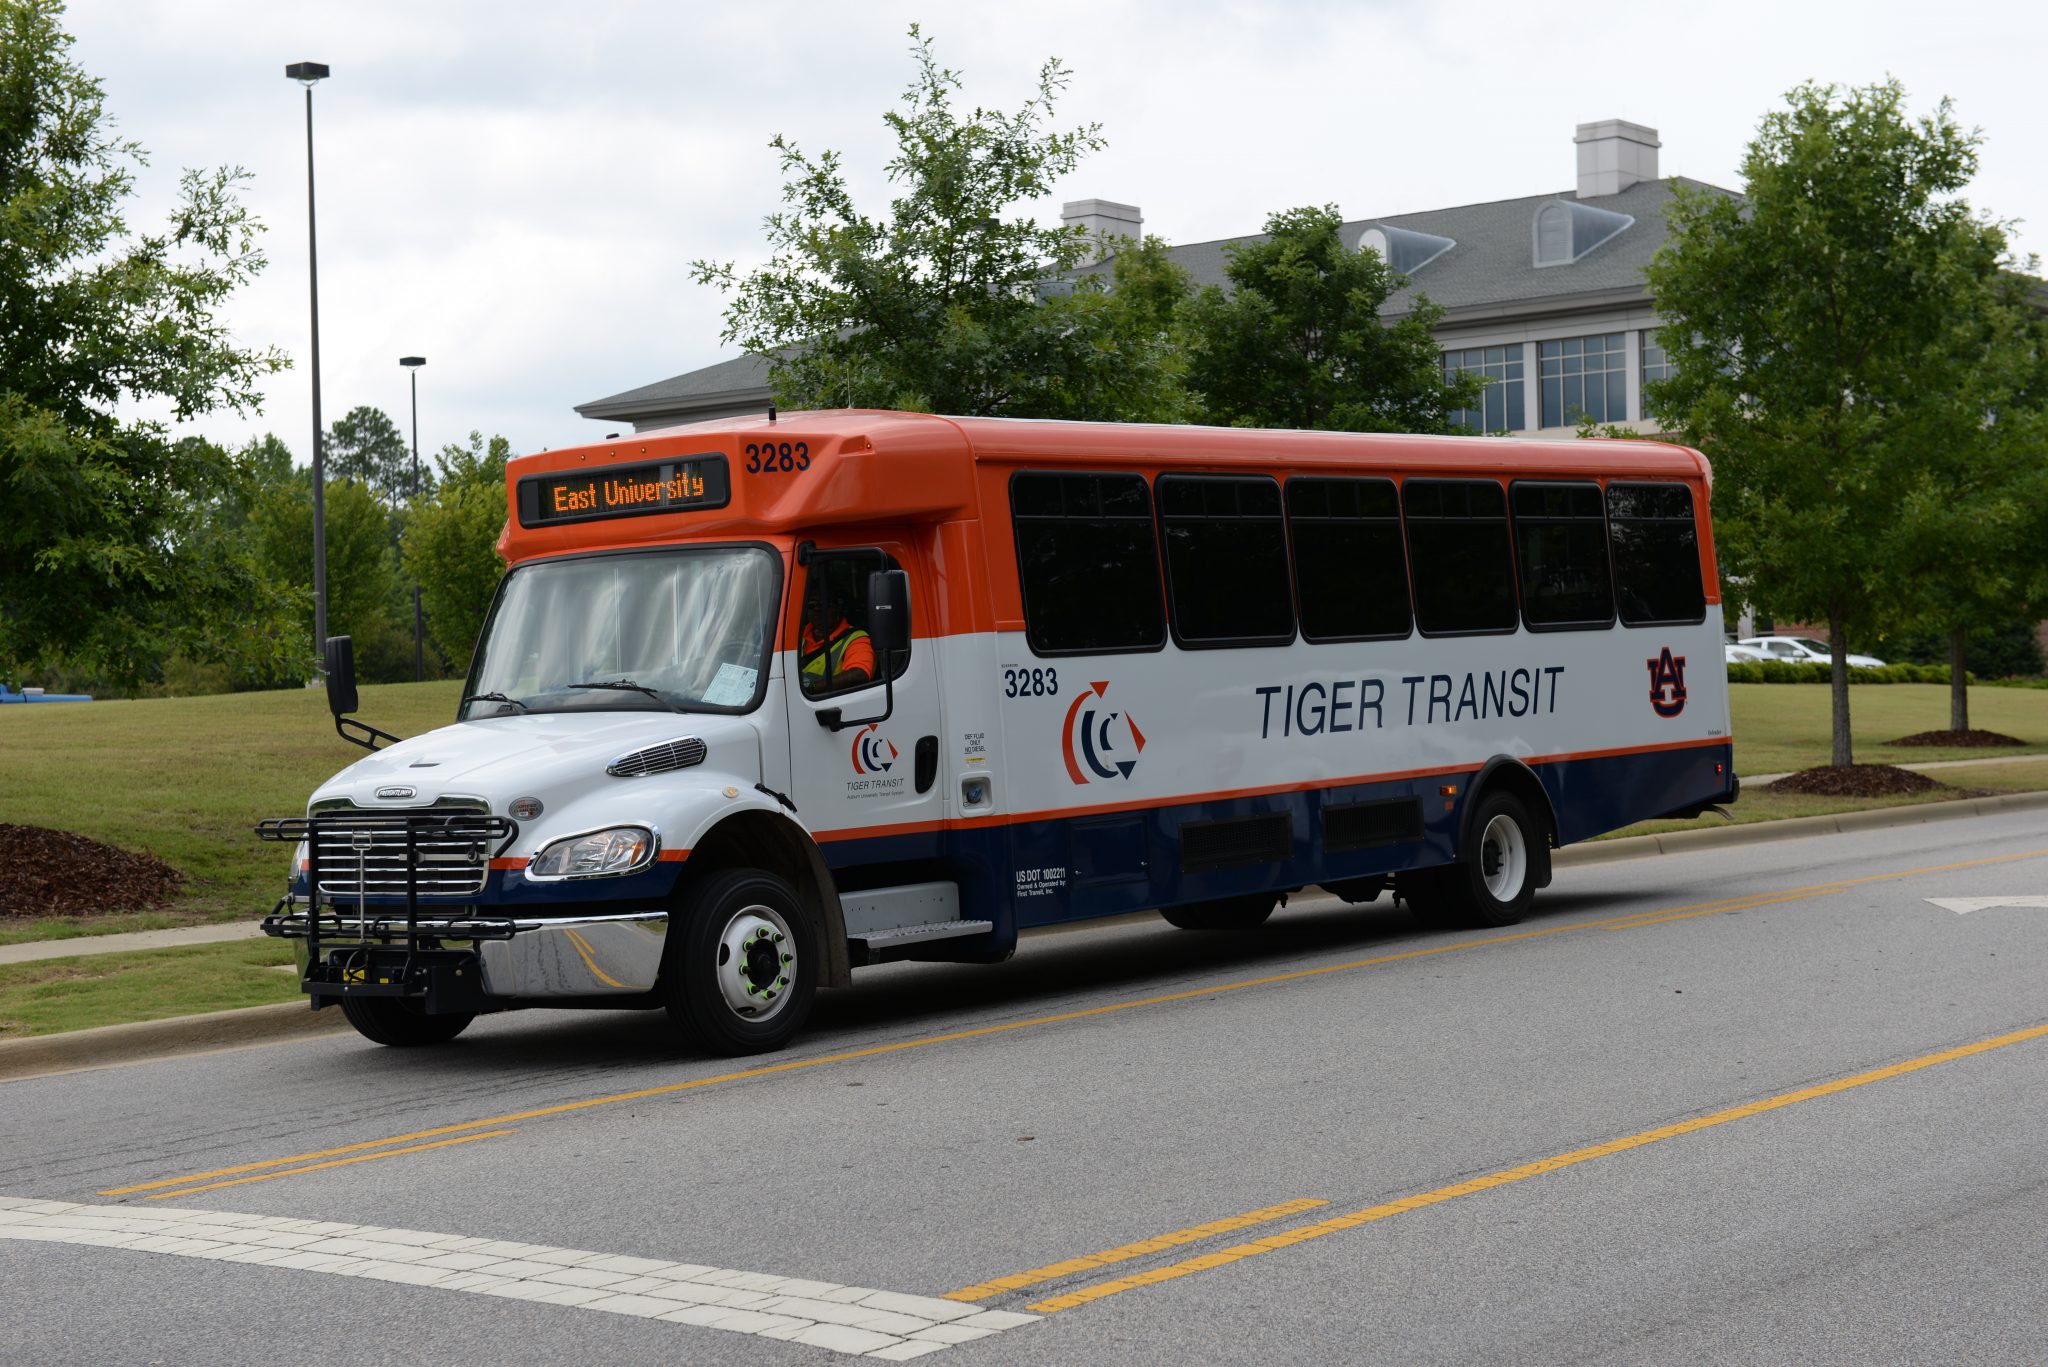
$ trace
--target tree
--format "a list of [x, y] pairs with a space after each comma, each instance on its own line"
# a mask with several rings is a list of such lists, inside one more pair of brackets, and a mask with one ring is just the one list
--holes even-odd
[[[355, 480], [370, 490], [392, 511], [411, 499], [413, 471], [411, 450], [402, 432], [382, 409], [358, 405], [335, 422], [327, 432], [323, 463], [328, 480]], [[430, 470], [420, 470], [422, 485], [430, 481]]]
[[1040, 68], [1036, 92], [1012, 115], [977, 107], [964, 116], [953, 107], [961, 77], [936, 63], [929, 39], [910, 27], [916, 73], [899, 109], [884, 115], [898, 146], [885, 171], [897, 191], [886, 218], [870, 217], [857, 208], [835, 152], [811, 156], [780, 135], [769, 144], [781, 154], [784, 208], [766, 217], [769, 261], [742, 277], [730, 263], [694, 262], [693, 277], [727, 294], [724, 339], [768, 358], [777, 402], [788, 407], [871, 406], [957, 414], [1142, 420], [1177, 417], [1184, 408], [1168, 338], [1139, 328], [1141, 312], [1111, 303], [1108, 279], [1070, 275], [1094, 248], [1077, 228], [1043, 228], [1027, 210], [1103, 143], [1097, 124], [1059, 130], [1050, 123], [1070, 73], [1054, 58]]
[[260, 577], [242, 549], [190, 533], [202, 504], [232, 494], [248, 472], [210, 443], [176, 443], [164, 423], [121, 416], [124, 401], [165, 406], [177, 423], [214, 411], [250, 412], [259, 407], [258, 381], [286, 364], [281, 352], [239, 346], [216, 311], [264, 265], [257, 224], [237, 198], [245, 175], [239, 168], [185, 173], [168, 228], [157, 234], [133, 234], [122, 216], [143, 151], [108, 129], [101, 84], [73, 63], [58, 0], [0, 0], [0, 504], [10, 511], [0, 522], [0, 678], [66, 663], [115, 683], [138, 681], [173, 649], [213, 660], [285, 645], [245, 626], [279, 620], [288, 596]]
[[1376, 252], [1346, 248], [1339, 235], [1341, 216], [1334, 206], [1296, 208], [1269, 216], [1263, 237], [1227, 248], [1230, 290], [1204, 289], [1187, 311], [1192, 350], [1189, 379], [1213, 423], [1236, 426], [1437, 433], [1448, 430], [1451, 411], [1474, 402], [1481, 382], [1471, 376], [1446, 377], [1434, 332], [1443, 312], [1421, 297], [1407, 316], [1388, 326], [1380, 316], [1387, 298], [1406, 282]]
[[506, 438], [471, 432], [467, 446], [450, 443], [439, 453], [440, 479], [432, 493], [412, 510], [401, 542], [405, 567], [421, 586], [428, 633], [444, 659], [458, 667], [469, 659], [504, 568], [495, 546], [507, 519], [506, 465], [513, 454]]
[[[1957, 197], [1975, 171], [1978, 136], [1955, 125], [1947, 101], [1919, 121], [1906, 116], [1901, 86], [1891, 82], [1858, 89], [1802, 85], [1765, 118], [1744, 159], [1745, 199], [1675, 186], [1667, 243], [1648, 270], [1674, 374], [1647, 389], [1651, 412], [1715, 461], [1715, 538], [1725, 565], [1773, 615], [1827, 621], [1833, 651], [1832, 764], [1852, 764], [1846, 653], [1851, 632], [1874, 631], [1911, 613], [1914, 591], [1915, 548], [1932, 544], [1926, 514], [1983, 474], [1987, 418], [2008, 398], [2002, 377], [2025, 370], [1998, 350], [2017, 334], [2000, 280], [2004, 236]], [[1946, 528], [1955, 561], [1982, 564], [1990, 549], [1967, 518]]]
[[[359, 672], [370, 683], [409, 680], [414, 676], [408, 595], [402, 584], [386, 511], [366, 486], [342, 479], [328, 483], [325, 510], [330, 634], [353, 636]], [[310, 470], [300, 469], [262, 498], [252, 513], [253, 546], [269, 578], [297, 589], [301, 608], [291, 630], [300, 641], [312, 636], [312, 518]], [[296, 659], [289, 669], [241, 681], [274, 685], [304, 678], [308, 665]]]

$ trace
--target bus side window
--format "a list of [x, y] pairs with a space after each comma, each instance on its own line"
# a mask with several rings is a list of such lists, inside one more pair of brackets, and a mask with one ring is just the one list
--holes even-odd
[[1680, 483], [1612, 483], [1608, 485], [1607, 505], [1620, 619], [1627, 626], [1697, 624], [1705, 620], [1705, 602], [1691, 489]]
[[1513, 632], [1517, 625], [1517, 612], [1505, 493], [1496, 480], [1408, 479], [1401, 485], [1415, 593], [1417, 625], [1425, 635]]
[[1413, 619], [1397, 489], [1387, 479], [1295, 477], [1285, 483], [1288, 526], [1302, 635], [1310, 643], [1404, 638], [1411, 634]]
[[1010, 492], [1028, 644], [1036, 655], [1146, 651], [1162, 648], [1165, 641], [1164, 611], [1150, 494], [1144, 477], [1139, 474], [1019, 472], [1011, 477]]
[[1596, 483], [1517, 481], [1512, 486], [1513, 521], [1523, 619], [1531, 630], [1606, 629], [1615, 619], [1607, 534], [1600, 488]]
[[[868, 631], [868, 584], [870, 574], [899, 567], [892, 557], [875, 548], [813, 552], [808, 561], [799, 645], [800, 685], [805, 696], [820, 697], [882, 683], [883, 678]], [[889, 678], [899, 678], [907, 666], [910, 651], [906, 649], [889, 662]]]
[[1294, 625], [1279, 485], [1268, 476], [1160, 476], [1157, 489], [1172, 627], [1177, 642], [1185, 646], [1284, 645], [1294, 640]]

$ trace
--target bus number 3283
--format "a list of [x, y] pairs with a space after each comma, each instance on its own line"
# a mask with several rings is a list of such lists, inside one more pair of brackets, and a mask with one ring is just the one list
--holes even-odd
[[1004, 672], [1005, 698], [1036, 697], [1057, 697], [1059, 690], [1056, 669], [1050, 667], [1040, 668], [1006, 667]]

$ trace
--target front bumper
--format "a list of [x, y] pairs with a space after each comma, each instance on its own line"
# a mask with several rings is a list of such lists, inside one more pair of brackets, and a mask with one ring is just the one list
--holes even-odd
[[304, 989], [318, 1001], [355, 995], [425, 997], [428, 1010], [473, 1010], [528, 1001], [637, 995], [652, 991], [658, 979], [669, 919], [666, 911], [642, 911], [577, 917], [538, 919], [479, 916], [350, 916], [292, 910], [268, 916], [261, 925], [265, 934], [294, 941]]

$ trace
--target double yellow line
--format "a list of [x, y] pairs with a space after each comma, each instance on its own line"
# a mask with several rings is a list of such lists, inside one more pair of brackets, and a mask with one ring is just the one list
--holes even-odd
[[1808, 899], [1867, 884], [2048, 856], [2048, 848], [1905, 870], [1597, 920], [1534, 928], [1146, 997], [743, 1069], [691, 1080], [533, 1108], [473, 1121], [100, 1191], [109, 1197], [151, 1192], [150, 1200], [165, 1200], [226, 1185], [288, 1177], [337, 1165], [323, 1161], [384, 1150], [377, 1158], [445, 1146], [431, 1142], [458, 1135], [485, 1138], [476, 1131], [508, 1132], [503, 1128], [524, 1122], [859, 1060], [1283, 984], [1460, 951], [1485, 948], [1588, 930], [1627, 930], [1684, 919]]

